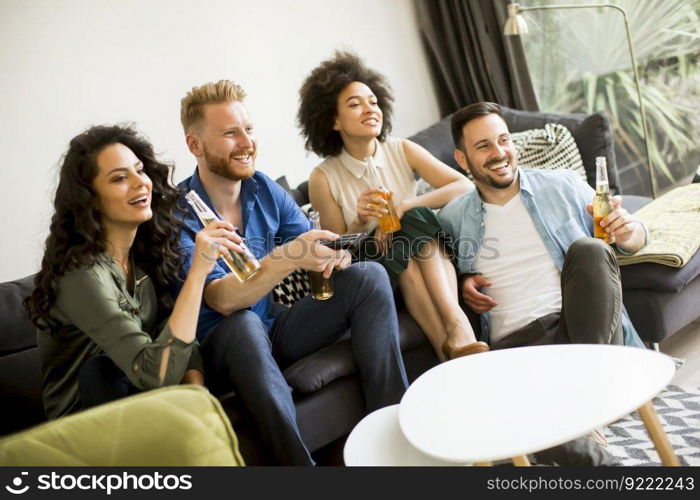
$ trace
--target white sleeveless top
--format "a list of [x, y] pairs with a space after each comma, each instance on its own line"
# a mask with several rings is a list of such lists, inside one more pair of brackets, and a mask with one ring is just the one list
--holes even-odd
[[[324, 173], [328, 181], [333, 198], [342, 210], [347, 228], [357, 216], [356, 207], [358, 197], [363, 191], [372, 186], [366, 163], [354, 158], [343, 148], [340, 155], [328, 158], [316, 167]], [[400, 139], [388, 138], [383, 142], [376, 141], [377, 145], [373, 158], [380, 177], [385, 187], [393, 193], [393, 200], [395, 205], [409, 198], [415, 197], [417, 184], [413, 171], [408, 164]]]

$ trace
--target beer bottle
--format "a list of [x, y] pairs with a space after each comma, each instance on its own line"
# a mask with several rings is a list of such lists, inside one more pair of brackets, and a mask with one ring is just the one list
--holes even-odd
[[611, 197], [609, 187], [606, 161], [606, 157], [596, 157], [596, 194], [593, 203], [594, 235], [596, 238], [603, 239], [606, 243], [611, 244], [615, 242], [615, 236], [607, 232], [600, 224], [601, 220], [608, 216], [612, 211], [612, 206], [610, 202]]
[[[331, 277], [327, 278], [323, 277], [323, 272], [315, 271], [308, 271], [310, 280], [312, 297], [317, 300], [326, 300], [334, 296], [333, 282]], [[321, 229], [320, 220], [320, 214], [316, 211], [310, 211], [309, 216], [313, 229]]]
[[378, 219], [379, 226], [382, 232], [387, 233], [391, 233], [401, 229], [401, 224], [394, 207], [392, 197], [392, 193], [384, 186], [373, 160], [372, 156], [368, 156], [365, 160], [368, 166], [369, 175], [372, 186], [381, 189], [382, 192], [377, 195], [388, 201], [386, 207], [379, 207], [382, 208], [386, 208], [389, 213]]
[[[221, 256], [224, 262], [231, 272], [237, 277], [240, 282], [244, 282], [258, 272], [261, 268], [260, 263], [245, 245], [243, 242], [238, 245], [243, 248], [245, 253], [241, 254], [232, 250], [226, 249]], [[187, 201], [194, 211], [204, 228], [214, 220], [220, 220], [212, 210], [208, 207], [194, 190], [190, 190], [185, 196]]]

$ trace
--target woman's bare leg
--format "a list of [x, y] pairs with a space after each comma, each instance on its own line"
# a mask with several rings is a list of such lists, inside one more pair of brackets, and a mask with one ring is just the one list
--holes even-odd
[[447, 336], [440, 316], [434, 305], [426, 287], [422, 274], [415, 260], [411, 258], [405, 271], [399, 274], [399, 287], [401, 291], [408, 311], [425, 333], [440, 361], [445, 361], [442, 346]]
[[441, 318], [448, 340], [448, 345], [452, 348], [461, 347], [476, 342], [475, 334], [468, 319], [459, 304], [458, 297], [456, 273], [448, 257], [435, 240], [432, 240], [423, 244], [419, 253], [416, 257], [416, 261], [423, 277], [425, 285], [434, 306]]

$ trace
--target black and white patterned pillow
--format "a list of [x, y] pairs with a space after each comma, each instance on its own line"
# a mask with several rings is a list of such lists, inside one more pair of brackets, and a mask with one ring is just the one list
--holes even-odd
[[520, 167], [551, 170], [558, 169], [569, 169], [580, 175], [583, 181], [587, 182], [586, 172], [584, 168], [581, 156], [575, 141], [569, 130], [562, 124], [548, 123], [541, 129], [533, 129], [511, 134], [513, 142], [518, 153], [518, 163]]
[[311, 289], [308, 273], [303, 270], [296, 270], [285, 278], [272, 289], [273, 302], [290, 307], [299, 300], [303, 298], [310, 293]]

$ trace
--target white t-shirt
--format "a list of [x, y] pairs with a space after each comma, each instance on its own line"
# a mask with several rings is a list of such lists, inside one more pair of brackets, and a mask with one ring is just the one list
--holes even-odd
[[490, 310], [491, 322], [490, 341], [495, 342], [536, 319], [561, 310], [561, 296], [560, 273], [542, 240], [520, 196], [516, 196], [503, 206], [484, 203], [484, 219], [485, 229], [484, 240], [474, 266], [493, 286], [483, 288], [483, 292], [493, 298], [499, 304]]

